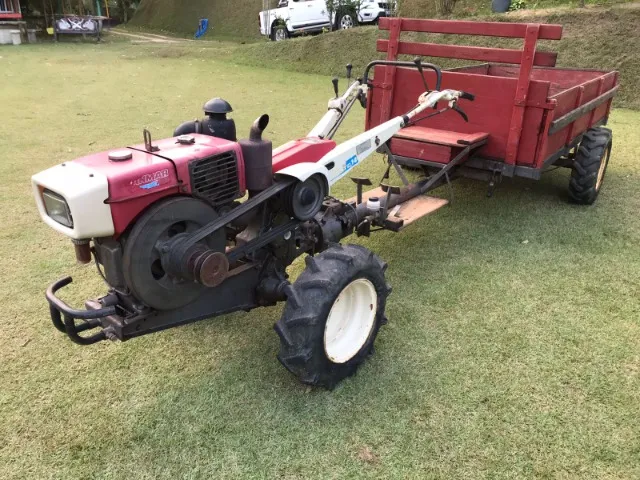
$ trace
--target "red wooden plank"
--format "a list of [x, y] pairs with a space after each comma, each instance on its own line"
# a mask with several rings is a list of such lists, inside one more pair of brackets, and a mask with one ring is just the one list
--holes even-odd
[[[607, 107], [605, 113], [605, 119], [607, 119], [610, 113], [611, 108], [612, 106], [613, 98], [607, 103]], [[619, 71], [615, 71], [612, 85], [612, 88], [616, 86], [618, 82], [619, 75]]]
[[[604, 77], [600, 77], [598, 84], [598, 88], [596, 96], [596, 98], [601, 95], [604, 91]], [[597, 109], [593, 109], [591, 113], [589, 118], [588, 127], [592, 126], [594, 122]]]
[[[597, 94], [598, 83], [593, 81], [582, 83], [578, 88], [583, 87], [584, 91], [580, 101], [580, 105], [574, 106], [572, 110], [574, 110], [587, 102], [596, 98]], [[572, 134], [570, 140], [582, 133], [588, 128], [589, 116], [587, 115], [583, 115], [570, 124], [570, 128], [567, 128], [567, 131], [572, 130]]]
[[[534, 80], [548, 81], [552, 83], [557, 91], [556, 93], [587, 82], [605, 74], [607, 72], [600, 70], [576, 69], [570, 69], [559, 67], [552, 68], [540, 67], [532, 70], [531, 79]], [[489, 69], [489, 74], [497, 76], [516, 77], [519, 73], [518, 66], [510, 65], [491, 65]]]
[[424, 142], [456, 147], [462, 147], [458, 142], [460, 140], [470, 143], [475, 143], [487, 138], [489, 134], [485, 132], [464, 133], [420, 126], [411, 126], [400, 130], [396, 135], [396, 137]]
[[[504, 158], [506, 142], [517, 80], [512, 78], [504, 78], [458, 72], [443, 71], [442, 86], [446, 88], [468, 91], [476, 95], [475, 102], [461, 100], [460, 105], [469, 116], [469, 123], [465, 122], [456, 112], [449, 111], [418, 123], [421, 126], [466, 133], [485, 132], [490, 134], [489, 140], [479, 153], [496, 158]], [[398, 68], [396, 72], [396, 85], [402, 85], [395, 92], [391, 113], [391, 117], [404, 114], [415, 105], [418, 97], [424, 89], [418, 73], [415, 69]], [[383, 81], [385, 67], [376, 67], [376, 76], [379, 80], [374, 82], [374, 87]], [[429, 85], [434, 85], [435, 74], [426, 71], [425, 75]], [[379, 112], [379, 93], [374, 98], [371, 108]], [[380, 92], [375, 87], [372, 92]]]
[[[547, 149], [549, 137], [548, 134], [551, 122], [554, 116], [553, 114], [553, 110], [545, 110], [543, 115], [542, 122], [543, 128], [540, 134], [538, 139], [538, 143], [536, 149], [536, 159], [534, 163], [534, 168], [542, 168], [544, 161], [547, 157]], [[550, 101], [552, 104], [556, 103], [554, 99]]]
[[[579, 86], [578, 91], [576, 97], [575, 108], [578, 108], [582, 103], [585, 90], [585, 86]], [[566, 139], [565, 143], [568, 144], [573, 139], [574, 135], [574, 131], [576, 126], [576, 122], [573, 122], [568, 130]]]
[[540, 24], [529, 24], [527, 27], [517, 87], [516, 88], [515, 97], [506, 149], [505, 163], [515, 165], [521, 136], [522, 132], [531, 72], [535, 61], [535, 54]]
[[[488, 62], [497, 62], [502, 63], [521, 64], [522, 50], [450, 45], [427, 43], [399, 42], [397, 54], [403, 54], [436, 57], [452, 58]], [[557, 58], [557, 53], [549, 52], [535, 52], [533, 59], [533, 64], [540, 66], [554, 66]], [[381, 39], [377, 41], [377, 51], [382, 52], [387, 52], [389, 48], [389, 41]]]
[[[607, 117], [613, 98], [603, 104], [599, 106], [594, 110], [594, 114], [592, 119], [593, 123], [596, 123], [603, 118]], [[603, 77], [603, 85], [602, 92], [605, 93], [611, 90], [616, 87], [616, 80], [617, 72], [609, 72], [609, 73]]]
[[[385, 74], [382, 97], [381, 118], [380, 117], [381, 123], [389, 119], [393, 100], [394, 91], [393, 87], [395, 78], [396, 68], [392, 66], [386, 69]], [[391, 22], [390, 38], [388, 42], [387, 60], [397, 60], [398, 47], [401, 29], [401, 19], [395, 17]]]
[[531, 166], [535, 163], [537, 147], [539, 139], [540, 132], [544, 127], [543, 119], [544, 113], [548, 110], [541, 108], [527, 108], [524, 110], [523, 127], [519, 141], [516, 159], [516, 165], [521, 166]]
[[[443, 20], [421, 19], [402, 19], [402, 31], [408, 31], [449, 34], [474, 35], [511, 38], [525, 38], [527, 24], [521, 23], [492, 22], [459, 21]], [[562, 36], [563, 25], [551, 24], [540, 25], [539, 39], [559, 40]], [[378, 27], [382, 30], [388, 30], [390, 27], [390, 18], [380, 18]]]
[[391, 150], [394, 155], [405, 156], [410, 158], [414, 158], [442, 163], [448, 163], [452, 157], [452, 147], [445, 146], [413, 141], [394, 137], [391, 141]]
[[554, 116], [556, 119], [568, 113], [574, 109], [574, 100], [578, 90], [580, 86], [576, 86], [557, 93], [550, 98], [550, 100], [555, 100], [557, 104], [556, 108], [554, 110]]
[[485, 64], [474, 65], [470, 65], [459, 67], [451, 68], [447, 69], [448, 71], [466, 73], [472, 73], [484, 75], [489, 75], [490, 64], [484, 63]]

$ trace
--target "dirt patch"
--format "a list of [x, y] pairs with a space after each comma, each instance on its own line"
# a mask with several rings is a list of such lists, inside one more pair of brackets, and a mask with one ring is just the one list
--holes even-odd
[[120, 30], [114, 30], [116, 29], [110, 31], [112, 34], [129, 38], [133, 41], [144, 43], [178, 44], [184, 43], [192, 41], [187, 39], [174, 38], [161, 35], [157, 34], [143, 33], [135, 33], [124, 32]]

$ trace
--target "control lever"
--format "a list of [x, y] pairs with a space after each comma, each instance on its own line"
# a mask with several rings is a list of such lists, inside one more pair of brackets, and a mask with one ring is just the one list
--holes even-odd
[[468, 122], [469, 120], [467, 114], [456, 104], [458, 103], [452, 103], [454, 104], [450, 107], [455, 111], [460, 115], [461, 115], [465, 122]]
[[[414, 64], [415, 64], [418, 70], [420, 75], [426, 92], [430, 92], [430, 90], [427, 82], [424, 76], [424, 72], [422, 64], [422, 60], [421, 57], [416, 57], [414, 60]], [[437, 110], [437, 105], [433, 105], [433, 109]]]
[[354, 67], [350, 63], [346, 65], [347, 75], [347, 87], [349, 87], [351, 83], [352, 68]]
[[416, 57], [414, 60], [414, 64], [415, 64], [420, 74], [426, 92], [430, 92], [427, 82], [424, 76], [424, 71], [422, 65], [422, 61], [421, 57]]
[[[460, 115], [461, 115], [465, 122], [469, 122], [468, 117], [466, 113], [456, 104], [458, 103], [454, 101], [452, 105], [451, 104], [451, 108], [455, 111]], [[461, 91], [460, 92], [459, 99], [463, 99], [471, 101], [475, 101], [475, 95], [472, 94], [467, 92]]]
[[338, 77], [334, 77], [332, 80], [334, 90], [335, 94], [335, 98], [338, 98], [339, 96], [339, 81]]

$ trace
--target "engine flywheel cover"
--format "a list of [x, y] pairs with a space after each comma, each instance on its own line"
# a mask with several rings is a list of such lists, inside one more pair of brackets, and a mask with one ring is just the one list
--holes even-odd
[[318, 175], [314, 175], [303, 182], [296, 183], [289, 192], [288, 205], [288, 209], [290, 214], [299, 220], [304, 221], [311, 219], [320, 210], [327, 192], [323, 181]]
[[[147, 306], [160, 310], [170, 310], [182, 307], [196, 300], [207, 288], [203, 285], [174, 277], [165, 271], [161, 261], [163, 250], [169, 240], [179, 234], [194, 232], [203, 226], [219, 218], [214, 208], [202, 201], [189, 197], [174, 197], [159, 202], [148, 209], [138, 220], [126, 238], [123, 257], [123, 270], [126, 283], [134, 296]], [[206, 238], [206, 247], [217, 252], [224, 252], [226, 241], [224, 228]]]

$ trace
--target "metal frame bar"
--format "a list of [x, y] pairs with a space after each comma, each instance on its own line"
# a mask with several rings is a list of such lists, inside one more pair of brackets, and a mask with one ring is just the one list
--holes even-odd
[[[465, 162], [465, 166], [472, 168], [494, 172], [498, 172], [507, 177], [517, 176], [536, 180], [540, 178], [542, 170], [531, 167], [521, 166], [515, 166], [509, 165], [503, 162], [479, 156], [472, 156]], [[402, 164], [413, 166], [426, 166], [432, 168], [442, 169], [447, 164], [396, 155], [396, 159]]]

